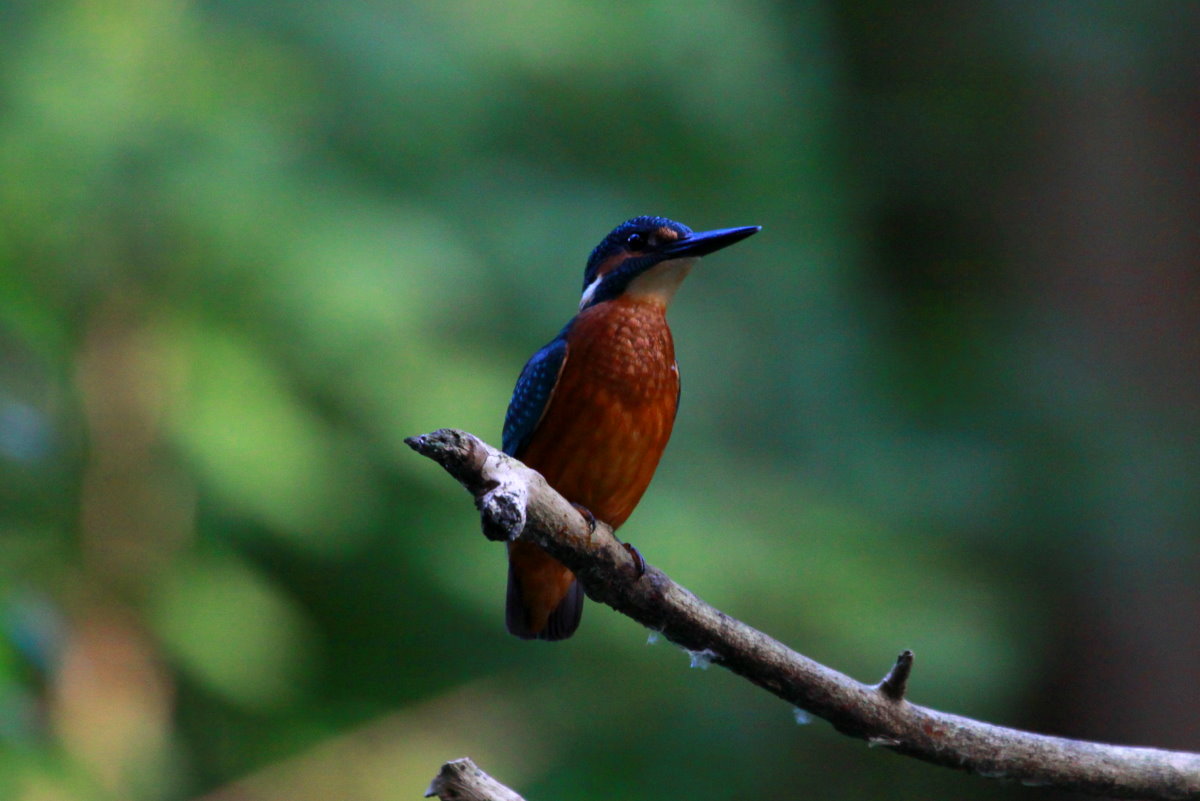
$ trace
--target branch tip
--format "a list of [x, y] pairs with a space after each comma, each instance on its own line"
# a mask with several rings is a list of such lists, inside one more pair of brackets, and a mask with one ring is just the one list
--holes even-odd
[[471, 434], [460, 430], [443, 428], [426, 434], [408, 437], [403, 441], [417, 453], [434, 461], [440, 465], [473, 494], [478, 494], [483, 461], [490, 449]]
[[436, 795], [444, 801], [525, 801], [522, 797], [484, 772], [468, 756], [445, 763], [431, 782], [423, 797], [429, 798]]
[[455, 444], [453, 434], [460, 433], [450, 429], [440, 429], [426, 434], [406, 437], [403, 442], [419, 454], [441, 461], [438, 456], [443, 453], [449, 448], [453, 448]]
[[898, 656], [894, 665], [877, 687], [880, 692], [891, 701], [903, 701], [907, 688], [907, 684], [913, 664], [914, 656], [912, 651], [907, 649]]

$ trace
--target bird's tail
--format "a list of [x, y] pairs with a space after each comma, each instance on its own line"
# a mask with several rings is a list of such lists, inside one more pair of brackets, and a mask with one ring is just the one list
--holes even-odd
[[584, 594], [581, 586], [569, 569], [534, 545], [527, 543], [511, 543], [509, 547], [509, 566], [506, 605], [506, 626], [510, 633], [523, 639], [561, 640], [570, 637], [578, 628], [582, 613]]

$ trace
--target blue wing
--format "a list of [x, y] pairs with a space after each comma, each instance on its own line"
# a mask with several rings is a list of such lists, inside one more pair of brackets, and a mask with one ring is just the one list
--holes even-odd
[[524, 367], [517, 381], [506, 415], [503, 430], [503, 452], [518, 458], [530, 440], [550, 401], [567, 355], [566, 328], [559, 336], [534, 354]]

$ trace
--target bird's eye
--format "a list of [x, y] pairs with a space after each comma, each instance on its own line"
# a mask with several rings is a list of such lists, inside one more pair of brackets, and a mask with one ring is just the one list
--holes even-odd
[[631, 233], [626, 240], [626, 246], [629, 250], [638, 251], [645, 249], [646, 245], [646, 240], [644, 235], [640, 233]]

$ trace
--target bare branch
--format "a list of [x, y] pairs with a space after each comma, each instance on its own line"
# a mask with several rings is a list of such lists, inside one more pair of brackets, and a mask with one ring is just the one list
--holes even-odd
[[903, 654], [880, 685], [865, 685], [808, 658], [705, 603], [650, 564], [639, 578], [633, 559], [602, 522], [592, 532], [582, 516], [535, 472], [467, 433], [446, 429], [406, 440], [416, 451], [437, 461], [475, 495], [489, 539], [526, 536], [574, 571], [590, 596], [660, 633], [679, 646], [693, 652], [710, 651], [713, 661], [792, 704], [828, 720], [839, 731], [906, 755], [985, 776], [1112, 797], [1156, 799], [1200, 799], [1200, 754], [1086, 742], [1014, 730], [922, 707], [903, 699], [912, 658]]
[[437, 776], [435, 776], [425, 794], [426, 798], [436, 795], [443, 801], [525, 801], [521, 796], [496, 780], [476, 766], [470, 758], [460, 758], [444, 764]]

